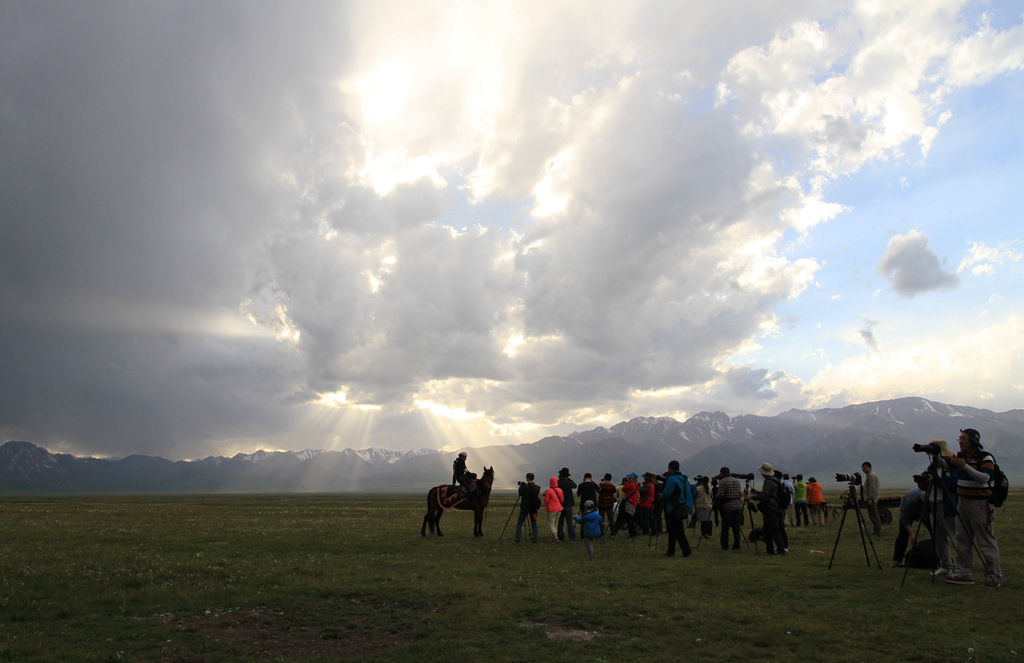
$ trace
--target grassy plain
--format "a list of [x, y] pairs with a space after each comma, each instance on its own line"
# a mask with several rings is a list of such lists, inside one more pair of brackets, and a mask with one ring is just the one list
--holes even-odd
[[192, 662], [378, 660], [605, 661], [839, 661], [995, 662], [1024, 660], [1024, 634], [1018, 614], [1024, 578], [1022, 566], [1024, 495], [1014, 494], [996, 518], [1006, 584], [1000, 589], [933, 583], [925, 571], [898, 569], [889, 568], [896, 525], [887, 525], [869, 567], [851, 510], [839, 540], [832, 569], [827, 568], [839, 527], [790, 529], [790, 556], [768, 558], [748, 547], [739, 552], [721, 552], [716, 539], [702, 541], [691, 558], [665, 558], [644, 538], [601, 541], [596, 559], [589, 559], [581, 543], [552, 545], [542, 531], [541, 544], [513, 543], [514, 517], [499, 541], [514, 498], [494, 496], [481, 539], [472, 538], [472, 513], [450, 511], [441, 519], [445, 538], [420, 538], [424, 497], [270, 496], [0, 498], [0, 661], [187, 661]]

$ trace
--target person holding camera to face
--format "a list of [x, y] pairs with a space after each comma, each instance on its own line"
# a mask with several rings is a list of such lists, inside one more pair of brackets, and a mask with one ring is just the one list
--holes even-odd
[[526, 473], [526, 482], [519, 482], [518, 494], [520, 501], [520, 511], [517, 522], [515, 534], [515, 542], [520, 543], [524, 521], [529, 520], [532, 531], [532, 543], [538, 543], [537, 513], [542, 503], [540, 496], [540, 486], [535, 483], [535, 477], [533, 473]]
[[733, 537], [732, 550], [740, 550], [741, 530], [743, 522], [743, 494], [739, 480], [731, 475], [729, 467], [721, 467], [719, 475], [719, 482], [715, 500], [721, 520], [721, 526], [720, 543], [723, 550], [729, 550], [729, 534], [731, 530]]
[[558, 486], [564, 496], [563, 505], [563, 511], [560, 513], [557, 528], [558, 538], [563, 541], [565, 540], [565, 530], [567, 530], [569, 542], [575, 542], [576, 538], [575, 531], [575, 523], [573, 519], [574, 496], [577, 485], [571, 478], [570, 472], [567, 467], [563, 467], [559, 472], [558, 477]]
[[962, 430], [958, 439], [961, 451], [948, 460], [949, 465], [958, 471], [957, 489], [959, 518], [957, 519], [955, 539], [956, 557], [954, 572], [946, 581], [953, 584], [973, 584], [973, 543], [977, 544], [978, 549], [985, 562], [987, 576], [985, 581], [986, 585], [998, 588], [1002, 581], [999, 550], [994, 533], [994, 507], [989, 500], [992, 493], [990, 486], [995, 470], [994, 458], [982, 448], [979, 431], [969, 428]]
[[758, 501], [758, 510], [762, 513], [766, 552], [767, 555], [784, 555], [788, 553], [784, 543], [782, 528], [782, 520], [784, 513], [779, 507], [780, 494], [783, 489], [779, 479], [775, 477], [775, 473], [771, 464], [764, 462], [758, 467], [758, 471], [764, 479], [761, 490], [752, 490], [748, 500]]

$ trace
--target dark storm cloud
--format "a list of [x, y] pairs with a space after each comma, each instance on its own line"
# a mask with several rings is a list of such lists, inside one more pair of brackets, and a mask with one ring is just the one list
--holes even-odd
[[254, 252], [281, 214], [265, 172], [274, 150], [292, 140], [286, 120], [310, 83], [294, 72], [318, 70], [313, 44], [334, 19], [256, 3], [34, 3], [5, 4], [0, 49], [0, 193], [0, 335], [4, 344], [1, 428], [10, 435], [27, 434], [40, 441], [77, 440], [81, 447], [115, 453], [132, 449], [181, 456], [197, 450], [187, 446], [210, 430], [270, 419], [252, 396], [228, 394], [228, 383], [260, 392], [260, 367], [274, 348], [257, 337], [217, 349], [223, 319], [238, 311]]

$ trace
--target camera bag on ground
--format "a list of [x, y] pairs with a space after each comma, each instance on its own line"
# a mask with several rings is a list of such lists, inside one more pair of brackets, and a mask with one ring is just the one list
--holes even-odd
[[938, 567], [938, 560], [934, 544], [931, 539], [917, 541], [905, 555], [905, 564], [912, 568], [919, 568], [933, 570]]

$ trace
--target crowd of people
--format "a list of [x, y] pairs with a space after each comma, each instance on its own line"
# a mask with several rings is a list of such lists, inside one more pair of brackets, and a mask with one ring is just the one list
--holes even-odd
[[[735, 474], [723, 466], [715, 477], [685, 475], [674, 459], [663, 473], [627, 473], [616, 483], [608, 472], [597, 482], [589, 471], [577, 485], [568, 467], [562, 467], [543, 490], [530, 472], [518, 488], [519, 513], [514, 536], [518, 544], [525, 534], [536, 544], [541, 538], [538, 516], [542, 512], [551, 543], [576, 542], [578, 531], [589, 556], [595, 556], [594, 540], [607, 538], [668, 535], [664, 555], [687, 557], [694, 553], [685, 531], [690, 528], [698, 538], [711, 539], [716, 525], [720, 528], [718, 543], [724, 551], [741, 550], [744, 541], [764, 544], [767, 555], [786, 555], [789, 550], [787, 528], [825, 526], [830, 511], [816, 478], [782, 473], [766, 462], [756, 468], [760, 484], [754, 474]], [[989, 500], [995, 462], [983, 449], [978, 431], [964, 428], [959, 437], [961, 452], [955, 455], [941, 439], [927, 445], [929, 468], [914, 477], [915, 486], [902, 498], [892, 566], [903, 566], [908, 546], [916, 543], [921, 524], [930, 532], [936, 558], [933, 575], [955, 584], [973, 584], [973, 552], [976, 548], [985, 566], [985, 584], [998, 588], [1002, 581], [998, 547], [993, 530], [994, 510]], [[870, 462], [862, 463], [863, 476], [851, 477], [850, 490], [860, 493], [843, 497], [863, 505], [872, 540], [883, 533], [879, 507], [881, 484]], [[453, 483], [458, 483], [465, 471], [465, 453], [456, 462]], [[745, 514], [750, 514], [750, 535], [743, 534]], [[756, 527], [755, 513], [760, 515], [761, 527]]]
[[744, 512], [760, 513], [763, 519], [762, 528], [751, 527], [756, 541], [764, 540], [767, 554], [787, 554], [788, 546], [784, 525], [799, 526], [825, 525], [825, 504], [820, 484], [812, 477], [805, 483], [801, 474], [792, 479], [764, 462], [758, 469], [764, 480], [760, 487], [751, 487], [754, 474], [733, 476], [728, 467], [723, 467], [715, 477], [698, 475], [691, 478], [682, 472], [678, 461], [672, 460], [663, 473], [628, 473], [617, 482], [606, 472], [599, 482], [588, 471], [577, 484], [568, 467], [562, 467], [543, 490], [533, 473], [528, 473], [517, 489], [519, 510], [514, 541], [521, 542], [525, 535], [536, 544], [545, 528], [552, 543], [577, 541], [577, 524], [589, 555], [594, 556], [593, 539], [667, 535], [666, 556], [673, 556], [678, 552], [685, 558], [693, 553], [685, 530], [692, 529], [697, 537], [711, 540], [715, 526], [721, 527], [719, 542], [723, 550], [739, 550], [743, 539]]

